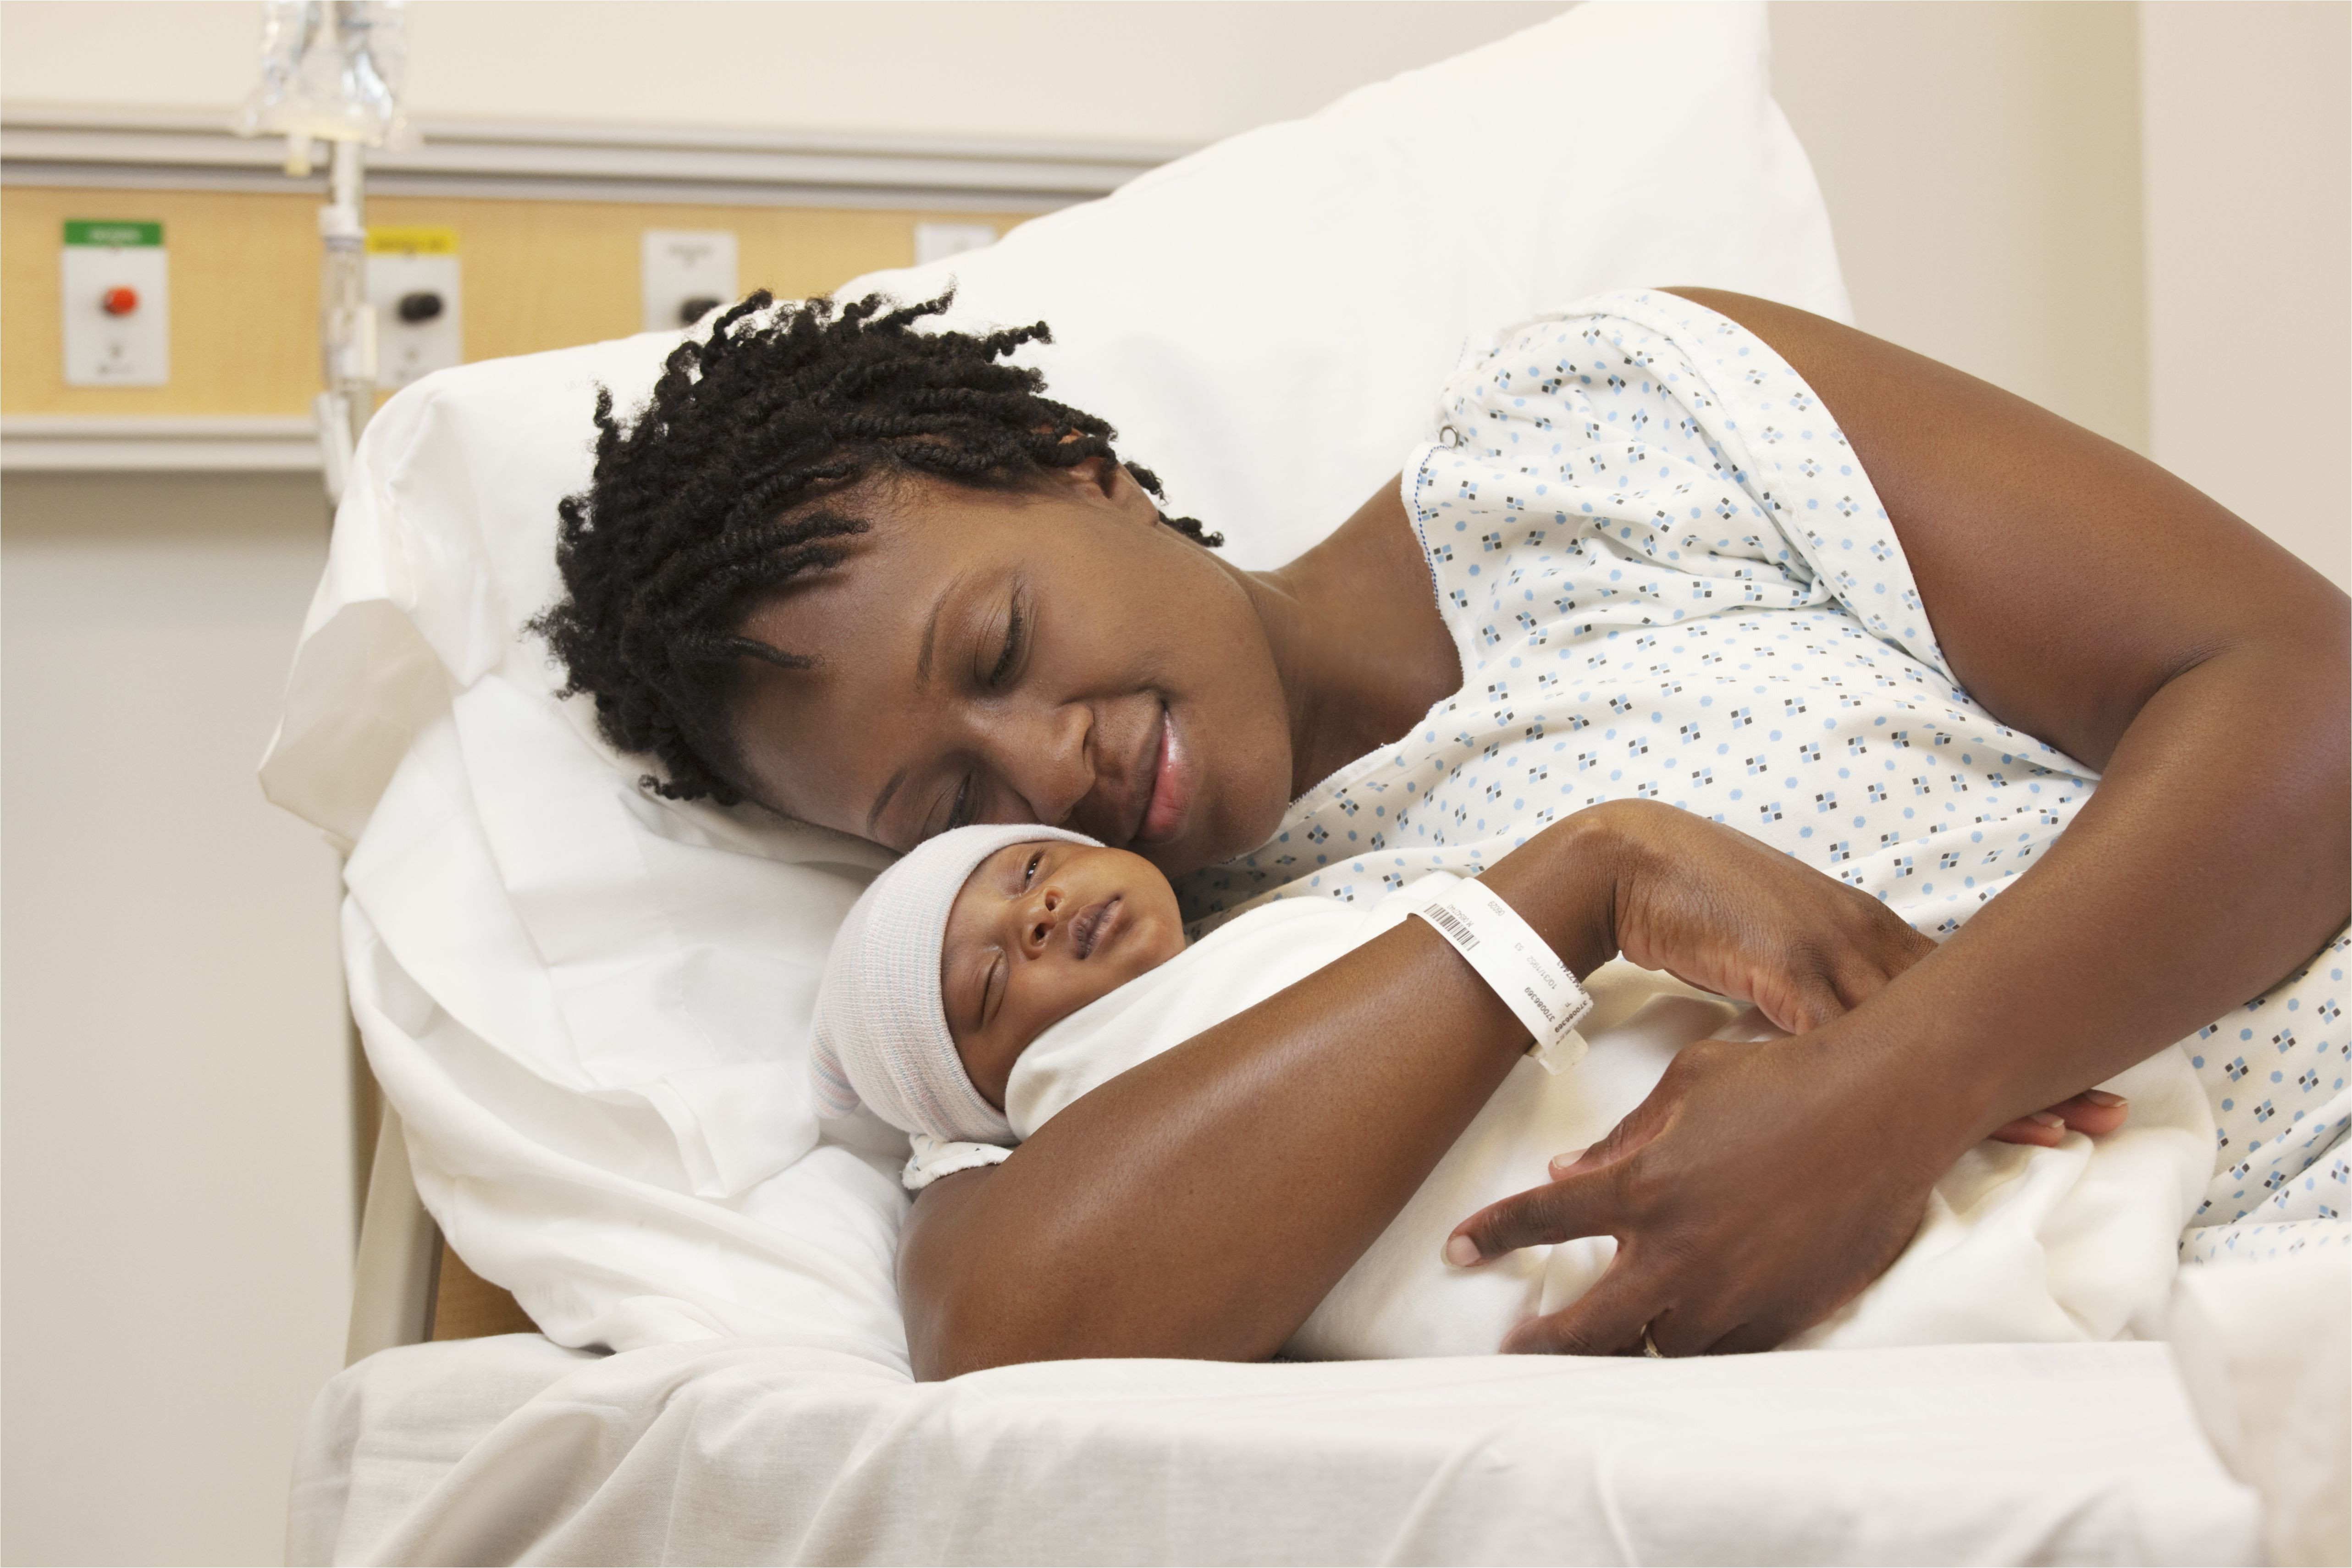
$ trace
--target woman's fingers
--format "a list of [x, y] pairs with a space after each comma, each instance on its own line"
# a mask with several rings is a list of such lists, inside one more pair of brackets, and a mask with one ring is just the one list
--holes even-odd
[[1446, 1262], [1465, 1268], [1525, 1247], [1611, 1233], [1622, 1212], [1612, 1171], [1605, 1168], [1575, 1174], [1501, 1200], [1475, 1215], [1455, 1228], [1444, 1247]]
[[1718, 1338], [1709, 1347], [1707, 1353], [1718, 1355], [1757, 1353], [1776, 1349], [1795, 1331], [1775, 1323], [1743, 1323]]
[[1639, 1348], [1643, 1331], [1652, 1318], [1649, 1285], [1633, 1267], [1622, 1261], [1612, 1265], [1584, 1296], [1561, 1311], [1524, 1321], [1507, 1335], [1501, 1348], [1504, 1353], [1601, 1355], [1614, 1354]]
[[2090, 1090], [2046, 1110], [2018, 1119], [1990, 1134], [1993, 1141], [2041, 1146], [2055, 1146], [2070, 1130], [2094, 1137], [2105, 1136], [2124, 1125], [2129, 1118], [2129, 1101], [2123, 1097], [2104, 1090]]
[[1792, 1034], [1805, 1034], [1823, 1026], [1850, 1009], [1828, 974], [1817, 967], [1799, 971], [1790, 977], [1789, 995], [1756, 998], [1759, 1005], [1777, 1026]]
[[2019, 1118], [1996, 1130], [1988, 1136], [1992, 1141], [2032, 1146], [2053, 1147], [2062, 1142], [2067, 1131], [2063, 1119], [2051, 1112], [2043, 1111]]
[[2129, 1103], [2126, 1098], [2094, 1089], [2051, 1109], [2073, 1130], [2095, 1137], [2116, 1131], [2128, 1121]]
[[[1448, 1262], [1464, 1268], [1527, 1246], [1612, 1233], [1628, 1213], [1623, 1179], [1633, 1156], [1653, 1140], [1664, 1124], [1669, 1097], [1654, 1092], [1623, 1118], [1600, 1142], [1583, 1150], [1555, 1156], [1549, 1163], [1550, 1183], [1497, 1202], [1462, 1223], [1448, 1238], [1443, 1253]], [[1714, 1051], [1741, 1049], [1729, 1042], [1704, 1040], [1686, 1047], [1666, 1075], [1670, 1079]]]
[[[1654, 1347], [1661, 1359], [1718, 1353], [1748, 1338], [1742, 1324], [1727, 1326], [1707, 1321], [1703, 1316], [1658, 1306], [1659, 1281], [1622, 1255], [1584, 1297], [1558, 1312], [1525, 1321], [1507, 1334], [1501, 1348], [1505, 1354], [1642, 1355]], [[1751, 1348], [1767, 1350], [1786, 1335], [1778, 1335]]]

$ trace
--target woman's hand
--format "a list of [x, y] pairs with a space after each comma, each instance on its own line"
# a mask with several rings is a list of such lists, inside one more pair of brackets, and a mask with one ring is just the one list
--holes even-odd
[[1858, 1053], [1883, 1048], [1827, 1030], [1756, 1045], [1705, 1040], [1681, 1050], [1651, 1096], [1598, 1145], [1555, 1164], [1553, 1184], [1502, 1201], [1465, 1222], [1448, 1246], [1450, 1259], [1486, 1258], [1528, 1245], [1608, 1233], [1620, 1238], [1620, 1252], [1599, 1283], [1565, 1310], [1520, 1324], [1502, 1348], [1512, 1352], [1614, 1353], [1639, 1346], [1644, 1327], [1663, 1355], [1766, 1350], [1827, 1316], [1885, 1271], [1916, 1231], [1930, 1189], [1951, 1158], [1918, 1099], [1886, 1092], [1886, 1076], [1853, 1070]]
[[[1578, 815], [1588, 842], [1607, 844], [1615, 868], [1609, 938], [1629, 961], [1754, 1005], [1791, 1037], [1756, 1044], [1706, 1040], [1683, 1049], [1652, 1094], [1598, 1145], [1554, 1163], [1554, 1183], [1494, 1205], [1460, 1226], [1449, 1255], [1467, 1264], [1522, 1247], [1603, 1233], [1619, 1237], [1622, 1252], [1601, 1281], [1569, 1310], [1520, 1326], [1507, 1349], [1606, 1354], [1638, 1343], [1644, 1325], [1665, 1354], [1766, 1349], [1833, 1311], [1883, 1271], [1914, 1234], [1930, 1188], [1956, 1153], [1927, 1129], [1938, 1121], [1898, 1097], [1863, 1112], [1856, 1100], [1885, 1092], [1884, 1072], [1853, 1070], [1857, 1053], [1886, 1048], [1834, 1025], [1936, 948], [1879, 901], [1732, 829], [1676, 809], [1615, 802]], [[2094, 1090], [2003, 1126], [1991, 1136], [2020, 1143], [2054, 1143], [2071, 1128], [2096, 1135], [2122, 1124], [2128, 1110], [2118, 1097]], [[1508, 860], [1485, 879], [1504, 881]]]
[[1619, 849], [1612, 921], [1614, 942], [1629, 963], [1666, 972], [1697, 988], [1752, 1003], [1781, 1028], [1799, 1034], [1819, 1027], [1856, 1006], [1934, 949], [1935, 943], [1908, 926], [1881, 901], [1727, 826], [1675, 808], [1633, 800], [1591, 808], [1578, 816], [1603, 816]]
[[[1818, 1028], [1866, 1000], [1937, 946], [1878, 900], [1729, 827], [1675, 808], [1633, 800], [1589, 808], [1570, 820], [1603, 825], [1616, 861], [1610, 938], [1627, 960], [1715, 994], [1752, 1002], [1778, 1026], [1795, 1035]], [[2122, 1098], [2094, 1089], [2002, 1126], [1990, 1136], [2009, 1142], [2054, 1146], [2070, 1130], [2100, 1136], [2122, 1125], [2129, 1113]]]
[[[1824, 1318], [1874, 1280], [1911, 1239], [1931, 1187], [1953, 1157], [1932, 1135], [1918, 1096], [1886, 1096], [1878, 1075], [1851, 1070], [1854, 1051], [1885, 1049], [1834, 1030], [1762, 1043], [1702, 1040], [1680, 1051], [1653, 1093], [1599, 1144], [1552, 1162], [1553, 1183], [1493, 1205], [1458, 1227], [1448, 1255], [1459, 1263], [1485, 1259], [1526, 1246], [1604, 1233], [1619, 1237], [1622, 1250], [1600, 1282], [1568, 1310], [1519, 1325], [1503, 1348], [1513, 1352], [1611, 1353], [1638, 1347], [1645, 1325], [1663, 1355], [1767, 1350]], [[2095, 1134], [2118, 1127], [2128, 1113], [2121, 1098], [2095, 1090], [1991, 1134], [2011, 1142], [2053, 1143], [2068, 1128]]]

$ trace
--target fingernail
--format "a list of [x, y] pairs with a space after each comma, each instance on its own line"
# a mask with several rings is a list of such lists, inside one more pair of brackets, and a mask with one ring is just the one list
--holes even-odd
[[1466, 1268], [1479, 1262], [1480, 1255], [1477, 1247], [1468, 1237], [1457, 1234], [1447, 1240], [1443, 1249], [1444, 1259], [1450, 1265], [1458, 1268]]
[[2056, 1130], [2063, 1131], [2066, 1125], [2063, 1118], [2051, 1111], [2044, 1110], [2032, 1113], [2028, 1119], [2041, 1125]]
[[1555, 1175], [1573, 1166], [1588, 1151], [1584, 1148], [1555, 1155], [1549, 1163], [1549, 1168]]
[[2094, 1089], [2085, 1092], [2082, 1097], [2095, 1105], [2104, 1108], [2114, 1108], [2126, 1106], [2129, 1102], [2126, 1097], [2104, 1090]]

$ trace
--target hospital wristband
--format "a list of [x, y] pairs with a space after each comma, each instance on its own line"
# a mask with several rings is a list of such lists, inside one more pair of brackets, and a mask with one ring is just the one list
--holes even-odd
[[1580, 1061], [1588, 1047], [1575, 1028], [1594, 1005], [1590, 996], [1540, 936], [1508, 904], [1478, 881], [1449, 879], [1411, 910], [1450, 942], [1533, 1036], [1528, 1053], [1549, 1072], [1556, 1073]]

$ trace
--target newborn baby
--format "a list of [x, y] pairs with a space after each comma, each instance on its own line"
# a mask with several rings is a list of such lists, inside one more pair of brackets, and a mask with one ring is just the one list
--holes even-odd
[[[997, 1160], [1093, 1088], [1286, 988], [1464, 884], [1437, 872], [1367, 904], [1301, 897], [1258, 907], [1187, 946], [1172, 888], [1147, 860], [1071, 833], [1032, 826], [961, 828], [929, 840], [880, 875], [844, 921], [819, 994], [812, 1076], [822, 1111], [836, 1118], [865, 1107], [914, 1137], [908, 1186]], [[1791, 1347], [1966, 1342], [2098, 1340], [2153, 1331], [2175, 1269], [2177, 1240], [2210, 1170], [2213, 1131], [2205, 1099], [2176, 1047], [2107, 1085], [2133, 1100], [2132, 1124], [2096, 1142], [2072, 1132], [2055, 1149], [1988, 1142], [1965, 1155], [1937, 1185], [1918, 1234], [1881, 1279]], [[1599, 1279], [1615, 1251], [1608, 1237], [1530, 1247], [1467, 1269], [1446, 1265], [1440, 1250], [1456, 1224], [1489, 1204], [1547, 1181], [1549, 1159], [1595, 1143], [1647, 1095], [1677, 1049], [1701, 1037], [1756, 1039], [1778, 1034], [1759, 1015], [1620, 962], [1584, 978], [1594, 1008], [1550, 1062], [1520, 1061], [1395, 1219], [1298, 1330], [1286, 1353], [1320, 1359], [1491, 1353], [1517, 1321], [1567, 1306]]]

